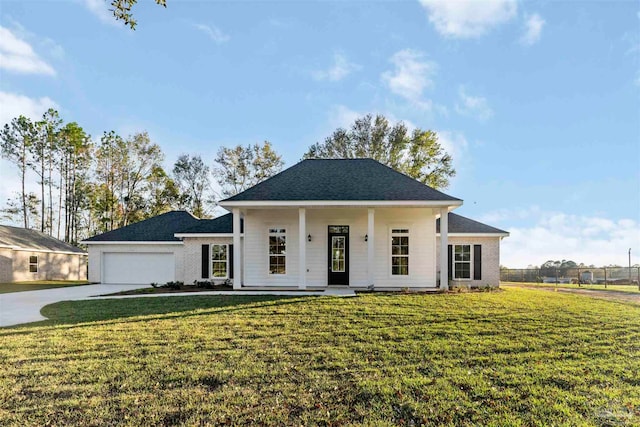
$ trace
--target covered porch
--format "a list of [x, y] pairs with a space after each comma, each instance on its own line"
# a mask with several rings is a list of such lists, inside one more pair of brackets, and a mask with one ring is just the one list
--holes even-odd
[[[339, 204], [328, 202], [310, 204], [295, 203], [264, 206], [228, 206], [233, 214], [233, 270], [237, 272], [233, 281], [235, 290], [282, 289], [317, 290], [332, 288], [390, 290], [407, 289], [434, 290], [448, 288], [448, 280], [441, 284], [437, 282], [436, 243], [447, 249], [447, 215], [457, 204], [432, 203], [429, 207], [423, 202], [400, 207], [386, 203]], [[436, 218], [445, 218], [441, 225], [440, 242], [436, 240]], [[440, 271], [447, 277], [447, 258], [441, 260]], [[244, 221], [244, 234], [240, 227], [241, 217]]]

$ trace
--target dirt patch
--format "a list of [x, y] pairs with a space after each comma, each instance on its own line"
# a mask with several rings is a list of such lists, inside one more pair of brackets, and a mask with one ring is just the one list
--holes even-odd
[[511, 284], [507, 285], [502, 284], [501, 287], [517, 287], [527, 289], [541, 290], [545, 291], [567, 293], [584, 295], [590, 297], [624, 302], [628, 302], [640, 305], [640, 295], [626, 292], [593, 290], [585, 289], [556, 288], [552, 287], [543, 287]]

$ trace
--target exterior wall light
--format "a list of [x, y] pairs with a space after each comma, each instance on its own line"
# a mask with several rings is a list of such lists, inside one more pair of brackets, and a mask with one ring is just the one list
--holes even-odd
[[368, 234], [366, 234], [364, 238], [364, 241], [367, 242], [368, 242]]
[[307, 237], [308, 242], [311, 242], [312, 241], [312, 237], [309, 233]]

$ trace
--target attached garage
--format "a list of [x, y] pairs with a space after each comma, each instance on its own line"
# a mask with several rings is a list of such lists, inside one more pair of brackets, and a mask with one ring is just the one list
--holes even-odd
[[172, 252], [164, 253], [103, 252], [102, 257], [102, 282], [109, 284], [139, 284], [162, 283], [170, 282], [175, 280], [175, 257]]
[[162, 284], [173, 281], [182, 280], [184, 275], [183, 268], [183, 241], [175, 237], [175, 233], [192, 227], [198, 223], [199, 219], [184, 211], [173, 211], [89, 238], [82, 242], [88, 246], [89, 262], [89, 278], [91, 282], [110, 284], [146, 284], [155, 283]]

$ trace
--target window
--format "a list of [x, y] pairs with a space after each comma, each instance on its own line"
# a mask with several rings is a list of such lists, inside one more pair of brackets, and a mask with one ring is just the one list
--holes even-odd
[[409, 229], [392, 229], [391, 235], [392, 233], [391, 244], [392, 244], [391, 251], [392, 256], [391, 261], [392, 271], [392, 275], [409, 275]]
[[29, 257], [29, 271], [32, 273], [37, 273], [38, 271], [38, 257], [37, 255], [33, 255]]
[[454, 261], [453, 259], [454, 266], [453, 279], [471, 279], [471, 245], [454, 245]]
[[345, 259], [345, 244], [346, 238], [343, 236], [332, 236], [332, 265], [331, 272], [345, 272], [345, 268], [346, 264]]
[[228, 278], [228, 245], [224, 244], [212, 244], [211, 247], [212, 272], [211, 274], [212, 278], [217, 278], [224, 279]]
[[269, 274], [286, 274], [286, 229], [274, 228], [269, 230]]

